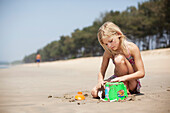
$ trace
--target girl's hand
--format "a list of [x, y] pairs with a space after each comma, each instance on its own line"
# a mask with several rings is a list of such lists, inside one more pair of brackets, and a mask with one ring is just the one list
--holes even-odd
[[105, 86], [105, 81], [100, 81], [102, 82], [98, 82], [97, 87], [97, 88], [101, 88]]
[[127, 77], [125, 76], [120, 76], [122, 77], [117, 77], [111, 80], [111, 82], [125, 82]]

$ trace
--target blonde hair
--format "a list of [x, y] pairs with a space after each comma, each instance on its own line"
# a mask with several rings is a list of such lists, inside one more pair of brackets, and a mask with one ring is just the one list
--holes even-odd
[[118, 35], [119, 33], [120, 37], [120, 44], [122, 45], [120, 45], [124, 53], [127, 53], [126, 44], [125, 46], [126, 37], [122, 32], [118, 26], [111, 22], [106, 22], [99, 28], [98, 32], [97, 37], [98, 35], [98, 40], [100, 44], [104, 49], [106, 51], [110, 52], [112, 54], [117, 54], [118, 52], [111, 50], [104, 44], [102, 40], [103, 38], [107, 38], [113, 35]]

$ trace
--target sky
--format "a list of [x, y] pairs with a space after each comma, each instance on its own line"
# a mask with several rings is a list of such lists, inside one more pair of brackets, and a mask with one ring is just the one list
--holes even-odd
[[5, 61], [10, 62], [18, 60], [22, 60], [24, 57], [33, 53], [37, 52], [38, 49], [41, 49], [53, 41], [59, 40], [60, 36], [64, 35], [64, 36], [68, 35], [70, 36], [72, 32], [76, 29], [81, 29], [85, 27], [91, 26], [96, 19], [100, 18], [101, 13], [108, 12], [112, 10], [115, 11], [124, 11], [127, 7], [132, 6], [137, 7], [139, 2], [141, 3], [148, 0], [83, 0], [26, 0], [0, 0], [0, 61]]

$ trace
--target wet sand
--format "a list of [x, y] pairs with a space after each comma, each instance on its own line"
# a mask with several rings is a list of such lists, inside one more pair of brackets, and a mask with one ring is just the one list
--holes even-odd
[[[0, 69], [0, 113], [57, 113], [92, 113], [96, 112], [100, 113], [107, 112], [117, 112], [126, 113], [130, 112], [145, 113], [166, 113], [170, 112], [170, 52], [170, 48], [168, 49], [162, 49], [147, 51], [142, 52], [142, 57], [144, 62], [146, 73], [145, 77], [141, 81], [142, 86], [140, 95], [135, 95], [135, 98], [131, 100], [123, 102], [114, 102], [110, 103], [106, 102], [100, 102], [99, 99], [93, 99], [90, 94], [90, 91], [94, 86], [97, 82], [97, 74], [98, 74], [102, 58], [103, 57], [94, 57], [74, 59], [72, 60], [60, 61], [41, 63], [39, 68], [36, 64], [25, 64], [5, 69]], [[78, 91], [82, 91], [86, 98], [84, 101], [76, 101], [74, 98]], [[108, 77], [113, 74], [114, 65], [110, 62], [106, 77]]]

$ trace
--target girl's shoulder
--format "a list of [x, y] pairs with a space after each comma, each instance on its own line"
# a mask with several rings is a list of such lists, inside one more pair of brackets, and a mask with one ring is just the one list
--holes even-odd
[[127, 42], [127, 48], [131, 54], [135, 53], [135, 52], [139, 51], [139, 49], [137, 45], [135, 43], [131, 42]]

